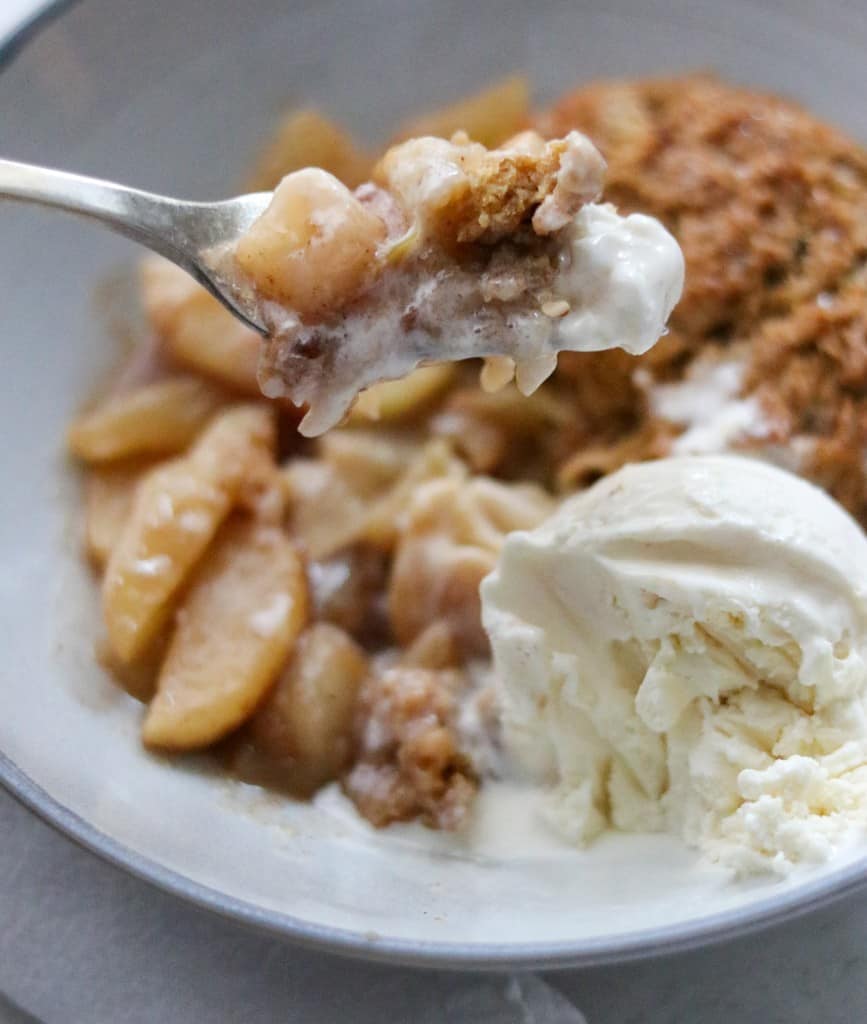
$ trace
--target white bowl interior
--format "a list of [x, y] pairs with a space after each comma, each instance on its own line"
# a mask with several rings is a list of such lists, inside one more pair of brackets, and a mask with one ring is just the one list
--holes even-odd
[[[73, 826], [97, 845], [99, 832], [116, 842], [107, 852], [143, 871], [197, 898], [309, 940], [423, 959], [462, 956], [467, 963], [552, 957], [560, 962], [633, 953], [784, 910], [852, 882], [867, 865], [834, 864], [814, 875], [779, 884], [731, 885], [671, 840], [611, 836], [583, 853], [542, 853], [518, 848], [508, 858], [466, 857], [452, 849], [427, 851], [408, 833], [385, 837], [319, 809], [287, 803], [232, 784], [204, 766], [180, 769], [144, 753], [136, 739], [141, 708], [104, 678], [91, 657], [97, 617], [92, 583], [80, 562], [74, 510], [77, 481], [63, 454], [64, 426], [117, 352], [94, 314], [94, 286], [137, 257], [131, 246], [77, 222], [40, 211], [3, 206], [0, 263], [4, 398], [0, 412], [4, 498], [0, 529], [2, 635], [0, 750], [11, 761], [1, 770], [20, 787], [24, 776], [83, 822]], [[338, 4], [193, 0], [126, 5], [121, 18], [110, 0], [83, 0], [41, 31], [0, 75], [2, 154], [97, 174], [151, 189], [206, 198], [230, 194], [250, 153], [276, 114], [291, 100], [317, 102], [368, 138], [384, 137], [398, 116], [450, 99], [513, 68], [528, 71], [542, 101], [586, 78], [712, 67], [739, 81], [784, 91], [867, 140], [867, 106], [863, 102], [863, 55], [867, 50], [867, 15], [854, 4], [762, 3], [611, 1], [604, 6], [560, 0], [531, 4], [476, 2]]]

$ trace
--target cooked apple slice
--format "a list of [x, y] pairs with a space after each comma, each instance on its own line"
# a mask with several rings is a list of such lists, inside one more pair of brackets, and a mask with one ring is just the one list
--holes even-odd
[[275, 680], [305, 622], [307, 614], [307, 585], [303, 564], [290, 540], [280, 529], [240, 517], [227, 524], [201, 566], [178, 615], [176, 628], [157, 682], [157, 692], [144, 722], [143, 739], [149, 746], [171, 750], [191, 750], [206, 747], [232, 731], [250, 716]]
[[74, 421], [69, 431], [68, 439], [71, 452], [85, 461], [98, 463], [146, 455], [169, 455], [183, 452], [226, 399], [225, 391], [199, 378], [184, 375], [168, 378], [111, 396], [91, 411], [83, 414]]
[[133, 698], [143, 704], [147, 704], [152, 698], [156, 690], [156, 681], [170, 640], [170, 625], [168, 622], [153, 639], [141, 657], [131, 662], [124, 662], [119, 659], [105, 639], [96, 643], [96, 658], [101, 667], [109, 673], [115, 683]]
[[232, 765], [239, 776], [250, 782], [287, 790], [297, 796], [308, 797], [327, 782], [338, 777], [350, 758], [357, 693], [367, 670], [367, 660], [362, 649], [345, 631], [327, 622], [316, 622], [303, 631], [277, 681], [249, 721]]
[[263, 458], [272, 459], [275, 445], [275, 426], [272, 412], [262, 405], [245, 405], [226, 410], [208, 428], [187, 456], [156, 467], [143, 479], [137, 489], [132, 511], [112, 552], [103, 581], [103, 607], [110, 645], [121, 661], [130, 662], [139, 657], [172, 611], [172, 600], [211, 541], [241, 491], [245, 478], [259, 479]]
[[247, 182], [246, 191], [272, 191], [286, 174], [307, 167], [317, 167], [329, 172], [352, 189], [365, 181], [370, 169], [371, 159], [357, 147], [349, 135], [341, 128], [324, 117], [317, 110], [303, 109], [288, 114], [279, 124], [272, 139], [264, 150]]
[[161, 257], [148, 257], [141, 264], [141, 282], [143, 305], [168, 355], [179, 363], [249, 395], [258, 395], [257, 370], [261, 338], [255, 331], [242, 323], [184, 271]]
[[344, 185], [331, 175], [317, 168], [306, 168], [287, 175], [276, 190], [267, 209], [240, 238], [235, 246], [234, 257], [239, 267], [249, 278], [260, 297], [278, 302], [302, 316], [324, 316], [355, 294], [377, 271], [376, 251], [386, 235], [385, 222]]
[[401, 380], [382, 381], [361, 392], [350, 413], [349, 422], [355, 424], [371, 420], [389, 422], [406, 418], [423, 410], [448, 387], [456, 375], [456, 365], [452, 363], [440, 363], [420, 367]]
[[86, 552], [94, 566], [100, 570], [104, 568], [131, 514], [137, 485], [152, 466], [151, 462], [135, 461], [102, 467], [94, 467], [88, 472], [84, 487], [85, 501], [85, 516], [84, 527]]
[[474, 140], [490, 148], [501, 144], [526, 126], [529, 115], [529, 90], [527, 81], [523, 76], [518, 75], [505, 78], [476, 93], [461, 99], [453, 104], [422, 115], [403, 125], [398, 138], [411, 138], [430, 135], [450, 139], [455, 132], [464, 131]]

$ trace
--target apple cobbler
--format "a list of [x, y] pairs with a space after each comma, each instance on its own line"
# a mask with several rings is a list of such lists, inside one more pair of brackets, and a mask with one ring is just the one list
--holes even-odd
[[529, 129], [491, 150], [458, 131], [449, 139], [421, 137], [391, 147], [373, 169], [372, 179], [352, 191], [324, 169], [306, 168], [284, 176], [267, 208], [237, 243], [218, 253], [222, 273], [243, 292], [269, 330], [258, 377], [264, 394], [307, 408], [299, 432], [316, 436], [340, 422], [359, 393], [382, 380], [403, 378], [421, 364], [486, 357], [485, 385], [499, 388], [514, 378], [521, 393], [530, 394], [555, 370], [558, 352], [619, 348], [644, 353], [659, 337], [682, 289], [683, 263], [678, 245], [659, 222], [638, 213], [623, 217], [611, 206], [596, 205], [603, 187], [604, 159], [589, 139], [575, 131], [550, 141]]
[[[106, 632], [98, 647], [100, 660], [124, 688], [144, 703], [143, 740], [150, 749], [173, 752], [213, 749], [236, 776], [304, 798], [335, 781], [375, 826], [411, 819], [453, 830], [465, 820], [481, 780], [500, 771], [497, 710], [478, 592], [508, 532], [535, 528], [569, 494], [626, 463], [683, 451], [743, 450], [783, 463], [827, 488], [866, 523], [867, 368], [867, 157], [844, 137], [790, 104], [699, 76], [591, 84], [535, 115], [517, 79], [407, 126], [384, 157], [371, 157], [317, 112], [290, 114], [254, 170], [250, 187], [277, 190], [270, 210], [228, 258], [255, 292], [274, 335], [264, 343], [181, 271], [160, 260], [144, 262], [140, 292], [149, 330], [108, 394], [70, 427], [70, 449], [85, 465], [85, 533], [88, 556], [100, 575]], [[686, 258], [686, 289], [665, 337], [650, 350], [646, 332], [631, 354], [611, 346], [635, 329], [635, 317], [603, 323], [564, 290], [564, 266], [582, 265], [581, 239], [611, 237], [635, 215], [656, 217], [677, 237]], [[664, 320], [674, 297], [658, 297], [642, 324]], [[607, 161], [604, 196], [617, 207], [597, 204], [604, 164], [581, 132], [594, 141]], [[611, 286], [611, 258], [596, 290]]]

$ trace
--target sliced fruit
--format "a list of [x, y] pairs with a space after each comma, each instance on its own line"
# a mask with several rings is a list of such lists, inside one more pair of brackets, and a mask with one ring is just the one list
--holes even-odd
[[206, 747], [232, 731], [250, 716], [275, 680], [305, 622], [307, 614], [307, 585], [303, 564], [292, 543], [281, 530], [243, 517], [228, 523], [203, 562], [179, 612], [176, 628], [157, 682], [157, 692], [144, 722], [143, 739], [149, 746], [172, 750], [191, 750]]
[[91, 411], [79, 416], [71, 425], [68, 436], [69, 447], [73, 454], [88, 462], [99, 463], [145, 455], [170, 455], [183, 451], [199, 433], [205, 424], [227, 400], [223, 390], [199, 378], [191, 376], [175, 376], [111, 396]]
[[232, 407], [217, 417], [187, 456], [156, 467], [139, 484], [129, 517], [113, 549], [103, 581], [103, 607], [110, 645], [119, 659], [128, 662], [139, 657], [172, 611], [174, 597], [204, 552], [239, 495], [246, 479], [259, 480], [263, 458], [273, 458], [275, 435], [273, 413], [262, 405]]

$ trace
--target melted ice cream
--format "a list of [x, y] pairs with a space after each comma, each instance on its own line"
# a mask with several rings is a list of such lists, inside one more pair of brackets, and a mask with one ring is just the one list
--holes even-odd
[[276, 330], [261, 382], [267, 397], [286, 396], [309, 410], [301, 425], [302, 434], [318, 435], [340, 421], [360, 391], [381, 380], [402, 378], [422, 363], [461, 360], [475, 357], [506, 356], [514, 362], [518, 388], [529, 395], [555, 370], [558, 351], [591, 351], [619, 347], [635, 355], [646, 351], [659, 338], [683, 287], [683, 256], [675, 240], [657, 220], [638, 214], [622, 216], [610, 205], [588, 204], [530, 260], [503, 244], [475, 263], [440, 266], [423, 258], [399, 272], [383, 274], [375, 289], [331, 324], [306, 326], [298, 317], [271, 304], [264, 313]]

